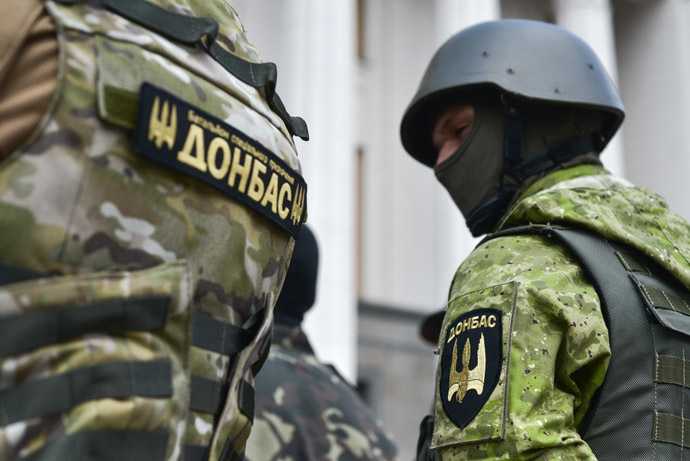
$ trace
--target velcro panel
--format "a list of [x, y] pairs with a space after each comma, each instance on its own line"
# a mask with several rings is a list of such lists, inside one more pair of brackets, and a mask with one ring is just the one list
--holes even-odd
[[170, 299], [166, 294], [127, 299], [116, 299], [88, 304], [48, 309], [4, 317], [0, 323], [0, 355], [11, 355], [76, 338], [86, 333], [101, 331], [111, 333], [122, 333], [128, 331], [144, 331], [163, 328], [167, 321]]
[[28, 382], [0, 391], [0, 424], [5, 425], [31, 418], [62, 412], [88, 401], [106, 398], [122, 398], [135, 396], [150, 397], [172, 397], [172, 367], [169, 360], [157, 360], [155, 361], [129, 362], [114, 362], [76, 369], [56, 376]]
[[656, 413], [654, 420], [654, 428], [653, 441], [672, 443], [686, 448], [690, 448], [690, 421], [680, 417], [663, 413]]
[[136, 120], [136, 115], [138, 104], [138, 94], [110, 85], [105, 85], [103, 89], [103, 98], [104, 108], [108, 116], [108, 120], [119, 125], [129, 129], [134, 128]]
[[690, 362], [681, 358], [661, 355], [657, 357], [655, 365], [655, 381], [661, 383], [675, 384], [689, 388], [690, 388]]

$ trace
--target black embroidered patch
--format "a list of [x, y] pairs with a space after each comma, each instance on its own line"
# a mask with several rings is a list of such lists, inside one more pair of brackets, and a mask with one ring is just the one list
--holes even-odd
[[458, 427], [463, 428], [476, 416], [487, 401], [498, 382], [503, 358], [502, 347], [502, 311], [494, 309], [485, 308], [473, 310], [460, 316], [448, 326], [445, 344], [443, 348], [441, 362], [441, 376], [439, 397], [447, 417]]
[[263, 215], [297, 238], [300, 227], [306, 216], [306, 184], [302, 177], [274, 153], [236, 128], [165, 91], [148, 83], [144, 83], [141, 88], [133, 143], [134, 151], [166, 166], [195, 177]]

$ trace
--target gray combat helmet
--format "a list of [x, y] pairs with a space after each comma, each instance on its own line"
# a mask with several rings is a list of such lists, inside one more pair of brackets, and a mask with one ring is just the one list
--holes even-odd
[[432, 58], [417, 92], [406, 110], [401, 123], [401, 135], [403, 146], [416, 159], [429, 166], [435, 165], [436, 153], [431, 144], [429, 116], [437, 105], [453, 94], [480, 86], [489, 86], [520, 102], [555, 103], [599, 110], [605, 114], [601, 135], [602, 149], [619, 128], [624, 116], [624, 109], [615, 87], [598, 58], [588, 45], [578, 37], [558, 26], [537, 21], [509, 19], [482, 23], [461, 31], [446, 42]]

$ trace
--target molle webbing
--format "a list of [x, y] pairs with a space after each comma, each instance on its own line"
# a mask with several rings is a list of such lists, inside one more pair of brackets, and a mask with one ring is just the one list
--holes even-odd
[[36, 279], [44, 277], [45, 275], [40, 273], [7, 264], [0, 262], [0, 287], [7, 284], [17, 283]]
[[[243, 82], [255, 88], [263, 90], [269, 106], [279, 115], [286, 125], [290, 133], [305, 140], [309, 138], [307, 124], [299, 117], [290, 117], [276, 91], [277, 69], [274, 63], [257, 63], [246, 61], [225, 50], [215, 40], [218, 33], [218, 22], [212, 18], [187, 16], [170, 11], [143, 0], [101, 0], [107, 8], [168, 38], [188, 45], [201, 47], [228, 71]], [[55, 0], [59, 3], [66, 4], [82, 3], [86, 0]]]
[[3, 317], [0, 323], [0, 355], [11, 355], [24, 352], [41, 347], [77, 338], [89, 332], [100, 331], [110, 333], [123, 333], [129, 331], [144, 331], [162, 328], [166, 325], [170, 301], [170, 296], [157, 295], [128, 299], [116, 299], [76, 306], [64, 306], [56, 308], [36, 310], [20, 314]]
[[227, 394], [228, 390], [228, 386], [219, 382], [196, 376], [191, 376], [190, 407], [193, 410], [216, 415], [220, 414], [224, 402], [224, 398]]
[[[193, 313], [192, 344], [197, 347], [225, 355], [235, 356], [249, 345], [255, 336], [261, 321], [265, 314], [265, 310], [261, 309], [251, 316], [242, 327], [223, 322], [199, 312]], [[225, 402], [224, 398], [228, 391], [228, 385], [197, 376], [192, 376], [190, 405], [193, 410], [219, 415]], [[251, 385], [242, 379], [239, 390], [239, 408], [249, 419], [253, 421], [254, 407], [254, 391]], [[257, 362], [262, 365], [269, 350], [270, 341], [266, 340], [259, 349], [259, 358]], [[253, 365], [252, 370], [254, 374], [258, 373], [257, 367]]]
[[655, 427], [654, 432], [654, 440], [657, 441], [671, 443], [686, 448], [690, 448], [690, 420], [677, 416], [660, 413], [656, 413], [654, 423]]
[[656, 382], [680, 385], [687, 388], [690, 388], [690, 361], [671, 356], [657, 356], [655, 367], [654, 378]]
[[225, 355], [235, 355], [241, 351], [252, 339], [250, 332], [238, 326], [223, 322], [203, 313], [195, 312], [193, 316], [192, 339], [194, 345], [198, 347]]
[[686, 459], [690, 454], [681, 447], [690, 448], [690, 420], [683, 418], [684, 400], [690, 401], [690, 362], [686, 359], [684, 349], [690, 349], [690, 295], [686, 289], [660, 267], [637, 251], [606, 240], [590, 232], [553, 226], [530, 225], [505, 230], [490, 236], [485, 240], [508, 235], [537, 234], [554, 239], [566, 247], [580, 264], [599, 296], [603, 314], [607, 324], [612, 355], [605, 379], [579, 428], [580, 433], [598, 459]]
[[0, 425], [5, 426], [18, 421], [60, 413], [88, 401], [107, 398], [124, 398], [138, 396], [143, 397], [168, 398], [172, 396], [172, 368], [169, 360], [155, 360], [157, 361], [114, 362], [79, 368], [54, 376], [31, 381], [0, 391]]
[[24, 461], [52, 461], [59, 460], [82, 461], [116, 461], [131, 460], [164, 461], [168, 438], [168, 432], [140, 431], [113, 431], [101, 430], [99, 431], [83, 431], [63, 436], [45, 446], [36, 452], [21, 458]]
[[[192, 320], [192, 344], [197, 347], [220, 354], [230, 356], [229, 370], [232, 370], [234, 357], [249, 345], [254, 338], [265, 314], [265, 310], [261, 309], [250, 317], [241, 327], [221, 321], [201, 312], [194, 312]], [[199, 376], [192, 375], [190, 386], [190, 410], [213, 415], [214, 419], [218, 419], [223, 411], [229, 391], [229, 382], [216, 381]], [[237, 397], [239, 410], [253, 423], [254, 414], [254, 390], [251, 384], [241, 378]], [[203, 461], [207, 459], [209, 450], [208, 446], [185, 444], [183, 448], [185, 461]], [[262, 364], [265, 359], [262, 352], [267, 351], [271, 341], [266, 340], [259, 349], [259, 358], [258, 363]], [[259, 371], [254, 365], [251, 370], [255, 373]]]
[[[73, 368], [61, 373], [27, 381], [0, 390], [0, 425], [5, 426], [34, 418], [50, 418], [90, 401], [104, 399], [124, 399], [137, 397], [170, 399], [173, 395], [172, 364], [169, 358], [145, 361], [115, 361]], [[0, 319], [0, 356], [11, 356], [81, 338], [85, 334], [100, 332], [114, 334], [161, 329], [166, 326], [171, 300], [170, 295], [152, 295], [133, 298], [120, 298], [86, 304], [51, 307], [5, 316]], [[21, 458], [31, 461], [43, 461], [66, 459], [77, 461], [139, 459], [163, 461], [168, 445], [168, 433], [154, 431], [84, 430], [58, 437], [38, 450]], [[42, 278], [49, 280], [49, 276], [3, 263], [0, 267], [0, 286], [31, 281]]]

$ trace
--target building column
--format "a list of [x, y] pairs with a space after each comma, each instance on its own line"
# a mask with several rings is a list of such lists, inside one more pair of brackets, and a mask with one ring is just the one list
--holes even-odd
[[312, 135], [309, 141], [298, 146], [309, 188], [309, 222], [315, 230], [320, 250], [320, 263], [316, 305], [306, 317], [305, 327], [320, 360], [335, 364], [346, 377], [355, 383], [357, 340], [356, 324], [357, 316], [354, 276], [355, 272], [354, 218], [356, 147], [356, 80], [355, 2], [348, 0], [300, 0], [286, 25], [293, 33], [294, 45], [291, 49], [289, 72], [299, 73], [299, 78], [293, 81], [293, 91], [299, 96], [294, 106], [307, 121]]
[[619, 72], [622, 94], [627, 113], [623, 128], [626, 150], [626, 172], [629, 179], [638, 185], [652, 189], [666, 199], [671, 207], [685, 218], [690, 220], [690, 202], [688, 198], [688, 180], [690, 170], [690, 69], [690, 2], [683, 0], [665, 0], [641, 2], [617, 2], [615, 19], [619, 58]]
[[435, 20], [437, 45], [439, 46], [456, 33], [463, 29], [480, 22], [495, 20], [500, 18], [500, 0], [435, 0], [434, 4], [436, 16]]
[[[614, 32], [610, 0], [553, 0], [554, 10], [557, 24], [580, 37], [592, 48], [599, 58], [613, 81], [617, 84], [618, 78]], [[623, 154], [623, 137], [619, 132], [609, 143], [602, 156], [606, 168], [618, 175], [624, 175], [625, 169]]]

